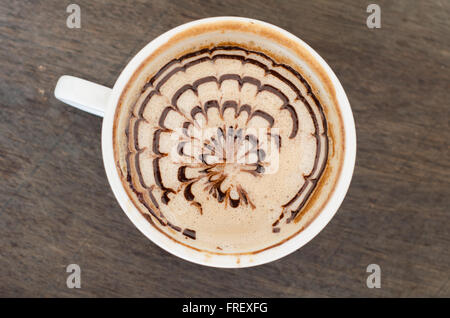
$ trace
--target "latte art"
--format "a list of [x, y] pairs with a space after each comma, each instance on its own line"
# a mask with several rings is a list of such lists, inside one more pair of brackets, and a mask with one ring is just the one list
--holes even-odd
[[283, 235], [294, 232], [295, 222], [302, 217], [302, 211], [321, 177], [327, 163], [329, 142], [327, 134], [327, 122], [321, 105], [305, 78], [290, 66], [278, 63], [266, 54], [234, 46], [218, 46], [189, 53], [168, 62], [147, 81], [130, 110], [125, 131], [127, 150], [123, 155], [126, 163], [124, 181], [137, 201], [139, 210], [152, 223], [167, 235], [197, 248], [219, 252], [236, 252], [260, 249], [271, 245]]

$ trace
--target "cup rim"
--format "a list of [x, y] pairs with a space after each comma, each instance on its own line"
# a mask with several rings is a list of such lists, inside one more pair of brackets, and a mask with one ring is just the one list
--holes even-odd
[[[307, 44], [299, 38], [287, 31], [269, 23], [253, 19], [241, 17], [212, 17], [204, 19], [195, 20], [176, 27], [162, 34], [150, 42], [136, 54], [124, 68], [116, 81], [109, 99], [102, 125], [102, 155], [108, 180], [114, 194], [122, 209], [134, 225], [149, 239], [161, 248], [174, 255], [191, 262], [212, 267], [231, 268], [239, 268], [255, 266], [274, 261], [294, 252], [313, 239], [328, 223], [336, 213], [346, 194], [350, 184], [354, 169], [356, 154], [356, 134], [353, 116], [349, 101], [339, 80], [324, 59]], [[148, 56], [178, 33], [202, 23], [219, 22], [221, 21], [232, 21], [257, 23], [273, 29], [304, 47], [313, 57], [316, 62], [322, 67], [331, 81], [335, 90], [344, 129], [344, 157], [341, 172], [336, 182], [335, 189], [331, 194], [325, 205], [312, 222], [304, 229], [291, 238], [280, 244], [255, 254], [234, 255], [230, 254], [211, 254], [184, 246], [167, 237], [152, 226], [140, 213], [126, 192], [116, 167], [113, 146], [113, 128], [115, 113], [122, 93], [134, 73]]]

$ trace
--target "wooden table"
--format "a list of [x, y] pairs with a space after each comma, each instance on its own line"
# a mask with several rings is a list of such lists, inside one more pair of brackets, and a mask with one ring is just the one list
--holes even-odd
[[[198, 297], [202, 296], [313, 297], [360, 296], [375, 297], [450, 296], [449, 148], [450, 54], [450, 1], [377, 1], [381, 8], [381, 29], [369, 29], [366, 24], [368, 1], [263, 1], [259, 0], [167, 1], [77, 1], [81, 9], [81, 29], [69, 29], [66, 25], [68, 1], [1, 1], [0, 9], [0, 296], [67, 297], [77, 296]], [[248, 269], [228, 270], [209, 268], [190, 263], [168, 254], [144, 237], [133, 225], [122, 211], [109, 188], [101, 157], [101, 119], [67, 106], [55, 99], [53, 93], [57, 79], [64, 74], [74, 75], [112, 87], [119, 73], [133, 55], [152, 39], [168, 29], [195, 19], [218, 15], [241, 15], [267, 21], [298, 35], [321, 54], [338, 75], [349, 97], [356, 122], [358, 145], [355, 173], [347, 197], [333, 220], [315, 239], [298, 251], [276, 262]], [[72, 262], [81, 266], [81, 289], [66, 288], [66, 266]], [[366, 267], [373, 263], [381, 266], [381, 289], [368, 289]]]

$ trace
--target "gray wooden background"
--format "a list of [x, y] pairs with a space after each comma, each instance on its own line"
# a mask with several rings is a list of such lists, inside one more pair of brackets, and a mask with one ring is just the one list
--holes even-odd
[[[381, 8], [381, 29], [367, 29], [366, 22], [368, 1], [264, 1], [260, 0], [168, 1], [10, 1], [0, 0], [0, 296], [63, 297], [155, 297], [178, 296], [182, 297], [219, 296], [313, 297], [360, 296], [375, 297], [450, 296], [449, 148], [450, 54], [450, 1], [377, 1]], [[320, 53], [338, 75], [349, 97], [356, 121], [358, 148], [355, 174], [347, 197], [331, 223], [312, 241], [300, 250], [276, 262], [253, 268], [228, 270], [209, 268], [186, 262], [167, 253], [148, 240], [133, 226], [116, 202], [107, 182], [101, 156], [101, 119], [66, 106], [52, 96], [58, 76], [65, 74], [77, 76], [112, 87], [119, 73], [133, 55], [152, 39], [170, 28], [195, 19], [219, 15], [239, 15], [263, 20], [277, 25], [299, 36]], [[72, 262], [82, 266], [81, 289], [67, 289], [66, 284], [66, 266]], [[367, 289], [366, 284], [366, 267], [372, 263], [380, 264], [382, 273], [380, 289]], [[81, 29], [66, 28], [66, 6], [73, 2], [81, 6]]]

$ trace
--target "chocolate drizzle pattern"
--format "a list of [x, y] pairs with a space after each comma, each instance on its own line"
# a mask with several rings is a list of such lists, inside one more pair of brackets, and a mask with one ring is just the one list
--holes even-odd
[[[247, 189], [235, 178], [232, 182], [229, 174], [250, 174], [256, 182], [263, 177], [270, 162], [268, 154], [271, 145], [280, 151], [283, 146], [282, 135], [273, 133], [272, 128], [279, 126], [278, 116], [285, 112], [290, 119], [288, 139], [298, 138], [300, 128], [299, 107], [304, 107], [313, 122], [316, 147], [314, 163], [310, 172], [303, 175], [305, 181], [296, 194], [280, 207], [281, 215], [272, 225], [272, 233], [280, 233], [280, 222], [288, 223], [295, 219], [305, 205], [315, 188], [325, 168], [328, 155], [327, 125], [322, 106], [304, 77], [290, 66], [277, 63], [264, 53], [252, 51], [235, 46], [222, 46], [193, 52], [172, 60], [160, 69], [144, 86], [131, 112], [126, 133], [128, 144], [128, 152], [126, 156], [127, 172], [127, 182], [139, 201], [157, 222], [191, 239], [196, 239], [196, 231], [171, 222], [163, 213], [161, 207], [168, 204], [176, 196], [180, 195], [202, 215], [204, 211], [201, 202], [196, 198], [199, 191], [226, 207], [237, 208], [242, 205], [254, 210], [256, 206], [252, 198], [251, 189]], [[169, 144], [175, 147], [179, 162], [174, 164], [176, 180], [167, 181], [161, 171], [161, 164], [172, 156]], [[244, 91], [254, 92], [252, 96], [267, 96], [272, 102], [269, 109], [242, 98]], [[213, 116], [223, 122], [204, 138], [200, 139], [194, 132], [206, 126]], [[263, 142], [248, 127], [253, 120], [258, 120], [258, 125], [265, 128], [268, 142]], [[226, 73], [215, 71], [212, 67], [200, 68], [204, 65], [217, 63], [215, 61], [233, 61]], [[235, 68], [243, 68], [249, 64], [256, 75], [249, 75]], [[141, 127], [146, 125], [151, 134], [140, 133]], [[195, 76], [185, 74], [192, 68], [196, 68]], [[170, 139], [178, 129], [182, 131], [177, 138]], [[180, 74], [185, 77], [183, 82], [176, 82]]]

